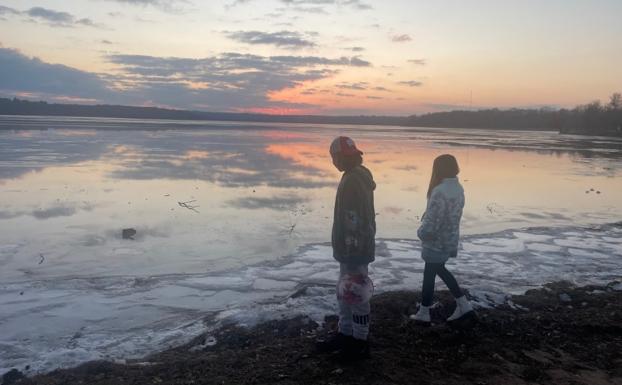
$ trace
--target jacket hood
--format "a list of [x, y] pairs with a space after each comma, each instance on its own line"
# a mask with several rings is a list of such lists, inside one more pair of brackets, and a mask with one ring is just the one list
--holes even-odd
[[370, 170], [365, 167], [361, 165], [356, 167], [355, 167], [349, 171], [349, 173], [357, 176], [361, 182], [371, 190], [375, 190], [376, 184], [373, 179], [373, 176]]

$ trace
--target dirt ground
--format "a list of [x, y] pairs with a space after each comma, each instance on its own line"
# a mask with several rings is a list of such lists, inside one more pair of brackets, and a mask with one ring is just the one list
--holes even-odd
[[5, 374], [4, 384], [136, 384], [443, 384], [504, 385], [527, 384], [622, 384], [622, 291], [612, 290], [613, 285], [576, 287], [562, 281], [512, 298], [517, 307], [502, 306], [487, 310], [479, 310], [479, 323], [452, 328], [442, 321], [453, 311], [453, 302], [447, 292], [437, 293], [441, 305], [432, 310], [433, 326], [427, 328], [416, 325], [408, 319], [420, 297], [418, 292], [391, 292], [375, 296], [372, 301], [371, 358], [352, 364], [340, 364], [336, 355], [321, 355], [314, 352], [314, 340], [331, 332], [336, 327], [336, 317], [328, 317], [322, 327], [302, 316], [293, 319], [273, 321], [248, 329], [232, 326], [223, 327], [215, 335], [216, 345], [205, 344], [207, 336], [200, 336], [190, 343], [130, 363], [91, 362], [72, 369], [57, 370], [47, 374], [25, 379], [18, 371]]

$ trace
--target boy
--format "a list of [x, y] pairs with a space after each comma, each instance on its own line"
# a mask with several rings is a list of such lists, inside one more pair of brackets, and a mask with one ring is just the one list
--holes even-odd
[[368, 264], [375, 259], [375, 236], [376, 228], [373, 192], [376, 186], [370, 171], [362, 165], [362, 152], [358, 150], [353, 140], [347, 137], [339, 136], [330, 145], [330, 152], [334, 166], [343, 173], [336, 195], [332, 236], [333, 257], [340, 263], [340, 275], [337, 292], [339, 308], [339, 331], [334, 337], [318, 344], [318, 350], [325, 352], [340, 350], [343, 358], [347, 360], [356, 360], [368, 357], [369, 347], [367, 339], [369, 331], [370, 299], [373, 286], [368, 276]]

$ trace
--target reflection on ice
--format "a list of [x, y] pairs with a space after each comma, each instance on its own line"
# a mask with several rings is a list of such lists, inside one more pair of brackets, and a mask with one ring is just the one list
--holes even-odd
[[287, 195], [267, 197], [260, 197], [246, 196], [234, 199], [227, 202], [230, 205], [237, 208], [246, 209], [263, 209], [267, 208], [275, 210], [292, 210], [303, 203], [308, 201], [308, 199], [292, 194], [287, 194]]

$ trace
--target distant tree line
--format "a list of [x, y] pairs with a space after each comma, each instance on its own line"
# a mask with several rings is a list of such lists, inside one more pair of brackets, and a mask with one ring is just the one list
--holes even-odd
[[153, 107], [140, 107], [116, 105], [89, 105], [67, 104], [56, 104], [39, 101], [35, 102], [17, 99], [0, 98], [0, 115], [32, 115], [86, 117], [101, 117], [147, 119], [198, 120], [255, 122], [290, 123], [342, 124], [355, 125], [392, 125], [401, 126], [406, 125], [407, 117], [385, 116], [331, 116], [309, 115], [275, 115], [248, 113], [211, 112], [169, 109]]
[[507, 110], [491, 109], [472, 111], [452, 111], [409, 116], [407, 125], [426, 127], [466, 128], [496, 129], [543, 130], [555, 130], [561, 133], [593, 135], [622, 136], [622, 95], [614, 92], [606, 105], [596, 101], [570, 109], [564, 109], [556, 110], [548, 108], [542, 109], [511, 109]]
[[417, 116], [413, 115], [408, 118], [408, 125], [412, 126], [427, 127], [495, 129], [522, 130], [555, 130], [554, 125], [556, 121], [557, 111], [550, 109], [516, 109], [502, 110], [496, 109], [474, 110], [460, 110], [445, 112], [430, 113]]
[[34, 115], [155, 119], [194, 120], [242, 121], [253, 122], [296, 123], [371, 125], [382, 125], [447, 128], [505, 129], [510, 130], [553, 130], [562, 133], [592, 135], [622, 136], [622, 94], [614, 93], [607, 104], [596, 101], [570, 109], [509, 109], [463, 110], [415, 115], [406, 117], [386, 116], [330, 116], [308, 115], [277, 115], [194, 111], [147, 107], [108, 105], [51, 104], [46, 102], [35, 102], [17, 99], [0, 98], [0, 115]]
[[558, 113], [558, 118], [556, 121], [556, 127], [561, 133], [578, 134], [603, 135], [609, 136], [611, 135], [622, 136], [622, 94], [618, 93], [614, 93], [607, 104], [603, 104], [599, 101], [594, 101], [585, 105], [581, 105], [571, 110], [561, 109]]

